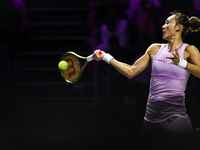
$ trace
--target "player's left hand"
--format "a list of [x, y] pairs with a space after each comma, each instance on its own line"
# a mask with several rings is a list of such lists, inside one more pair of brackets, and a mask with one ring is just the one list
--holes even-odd
[[175, 48], [175, 52], [171, 54], [174, 56], [172, 57], [166, 57], [167, 59], [171, 59], [171, 62], [170, 60], [169, 64], [173, 64], [178, 65], [180, 61], [180, 56], [179, 55], [178, 48]]

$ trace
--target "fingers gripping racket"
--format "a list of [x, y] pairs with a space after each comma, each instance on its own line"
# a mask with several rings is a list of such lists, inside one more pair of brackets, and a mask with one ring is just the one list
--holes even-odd
[[[93, 60], [92, 57], [94, 55], [90, 55], [86, 57], [81, 56], [71, 51], [69, 51], [62, 55], [59, 65], [60, 72], [62, 77], [63, 77], [66, 82], [71, 83], [76, 83], [80, 78], [88, 62], [92, 61]], [[102, 52], [100, 51], [99, 50], [98, 55], [102, 55]]]

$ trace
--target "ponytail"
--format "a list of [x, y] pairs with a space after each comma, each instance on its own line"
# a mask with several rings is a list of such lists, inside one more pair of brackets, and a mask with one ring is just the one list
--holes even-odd
[[200, 30], [200, 22], [199, 18], [195, 17], [193, 17], [193, 16], [189, 18], [189, 32], [191, 33], [195, 32], [199, 32]]
[[181, 24], [183, 27], [182, 36], [183, 40], [189, 33], [199, 32], [200, 30], [200, 22], [199, 18], [195, 17], [193, 17], [193, 16], [189, 18], [189, 17], [179, 12], [175, 11], [170, 13], [173, 15], [175, 15], [176, 23], [176, 25]]

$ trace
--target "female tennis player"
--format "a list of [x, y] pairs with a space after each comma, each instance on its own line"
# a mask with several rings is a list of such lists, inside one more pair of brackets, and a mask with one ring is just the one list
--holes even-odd
[[132, 66], [121, 62], [115, 59], [109, 54], [104, 52], [100, 57], [98, 54], [99, 49], [95, 51], [92, 58], [98, 61], [103, 60], [110, 64], [120, 72], [124, 75], [129, 78], [133, 78], [147, 68], [150, 64], [152, 65], [150, 86], [149, 93], [144, 120], [141, 130], [142, 135], [145, 135], [146, 140], [152, 142], [152, 139], [157, 142], [161, 139], [165, 137], [173, 137], [170, 135], [177, 135], [178, 139], [184, 135], [188, 135], [193, 133], [193, 128], [190, 119], [186, 113], [185, 102], [185, 92], [186, 86], [190, 73], [199, 78], [200, 78], [200, 54], [198, 49], [194, 46], [183, 43], [183, 40], [186, 35], [191, 32], [196, 32], [200, 31], [200, 20], [196, 17], [189, 17], [179, 12], [172, 12], [170, 16], [166, 20], [162, 27], [163, 35], [163, 39], [168, 42], [165, 44], [159, 44], [155, 43], [149, 46], [143, 56], [140, 57]]

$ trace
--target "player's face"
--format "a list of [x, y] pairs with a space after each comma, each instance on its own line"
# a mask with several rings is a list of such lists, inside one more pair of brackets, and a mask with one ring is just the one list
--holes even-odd
[[175, 15], [171, 15], [173, 16], [168, 17], [165, 22], [166, 23], [162, 26], [163, 38], [163, 39], [168, 40], [170, 40], [175, 34], [175, 28], [176, 24]]

